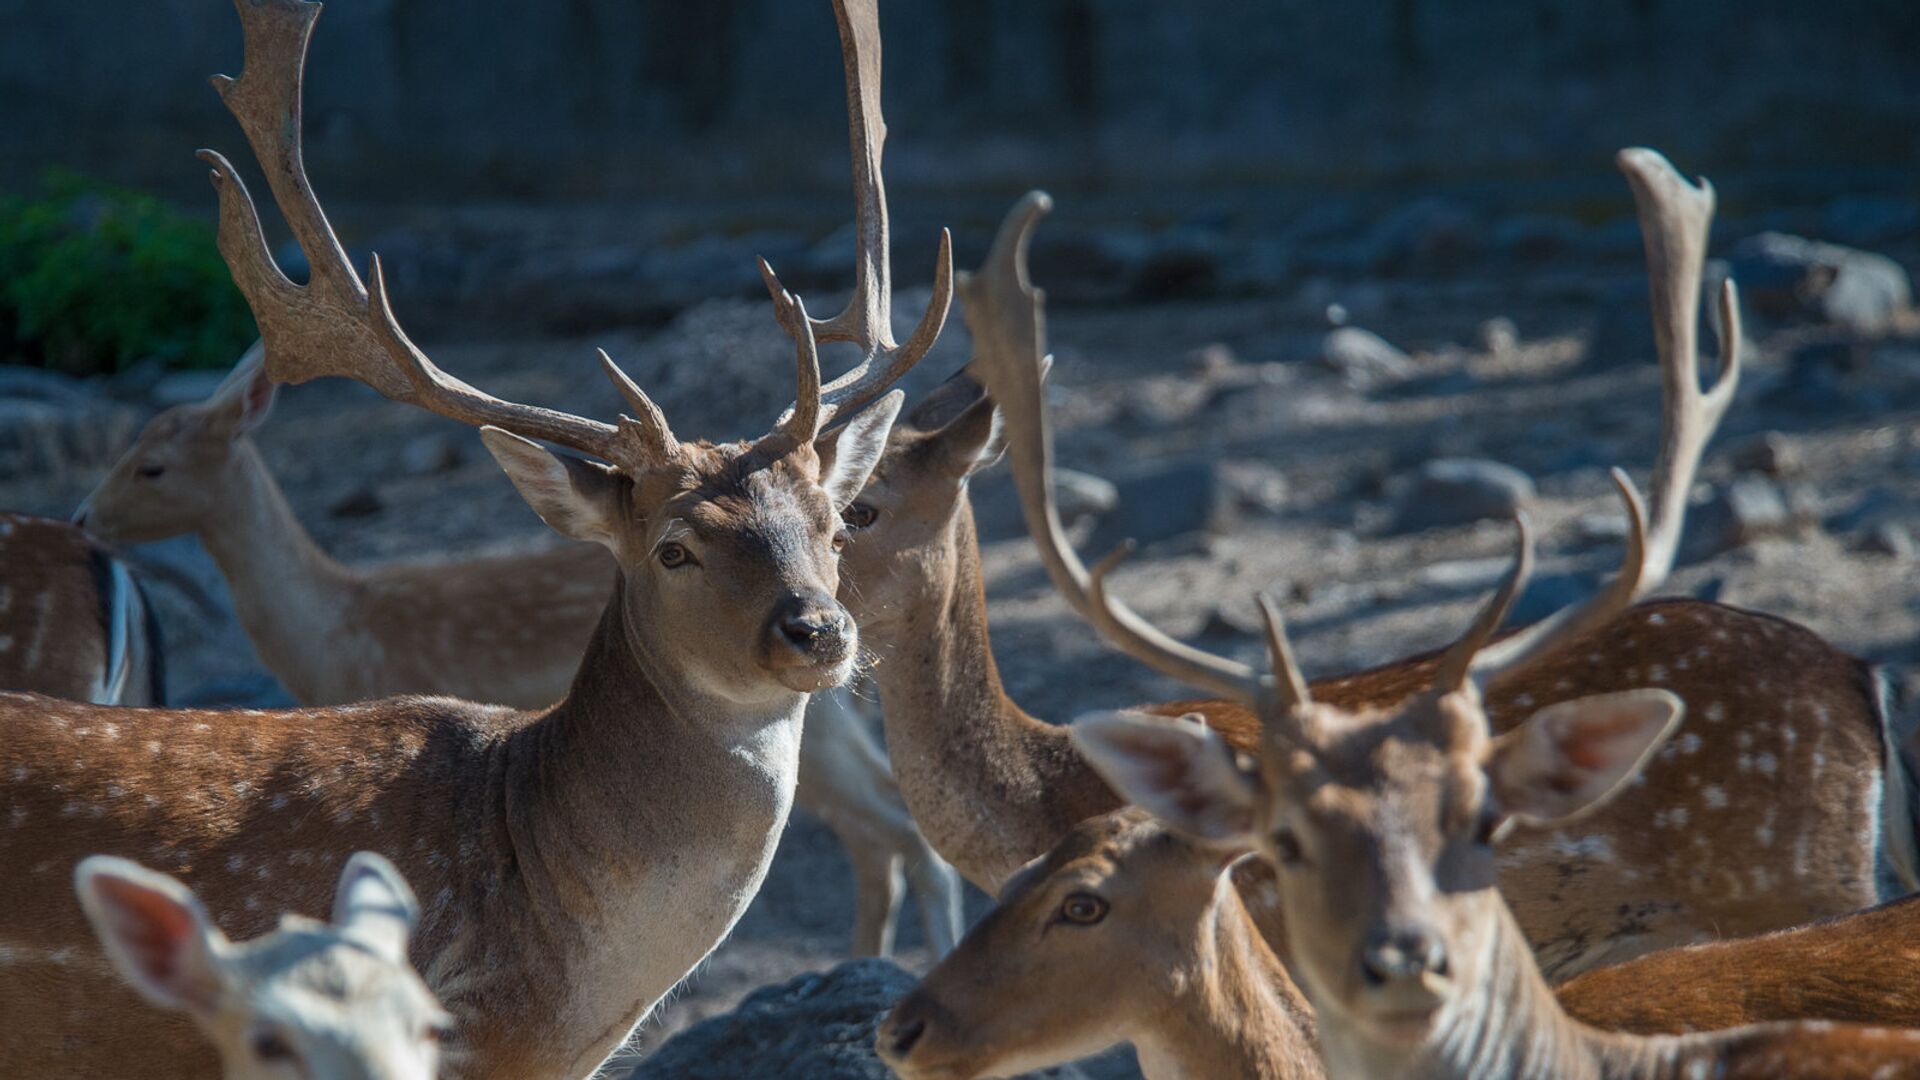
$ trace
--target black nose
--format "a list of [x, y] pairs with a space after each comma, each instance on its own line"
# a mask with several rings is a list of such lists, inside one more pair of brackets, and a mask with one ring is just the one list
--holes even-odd
[[923, 1019], [914, 1018], [898, 1024], [890, 1028], [886, 1038], [886, 1050], [888, 1055], [896, 1059], [903, 1059], [910, 1054], [927, 1030], [927, 1022]]
[[1446, 975], [1448, 964], [1445, 948], [1436, 932], [1426, 926], [1404, 926], [1375, 932], [1361, 952], [1359, 962], [1362, 976], [1370, 986], [1381, 986], [1393, 981], [1415, 978], [1423, 974]]
[[851, 625], [849, 617], [836, 601], [824, 596], [791, 598], [776, 612], [774, 620], [779, 634], [794, 647], [804, 652], [810, 652], [823, 646], [836, 644], [847, 635]]

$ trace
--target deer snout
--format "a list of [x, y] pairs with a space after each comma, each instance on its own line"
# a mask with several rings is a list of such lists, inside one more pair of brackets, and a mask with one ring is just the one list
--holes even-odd
[[1372, 988], [1383, 988], [1396, 984], [1424, 982], [1430, 977], [1445, 979], [1448, 973], [1448, 958], [1444, 944], [1436, 930], [1427, 925], [1416, 923], [1382, 927], [1370, 934], [1357, 956], [1360, 974], [1365, 984]]
[[898, 1002], [883, 1020], [876, 1035], [876, 1052], [889, 1066], [898, 1070], [908, 1066], [916, 1048], [923, 1045], [936, 1008], [930, 996], [917, 990]]
[[764, 630], [769, 663], [777, 671], [831, 671], [831, 679], [817, 686], [795, 687], [809, 691], [818, 690], [838, 683], [846, 672], [838, 670], [851, 661], [858, 639], [857, 630], [851, 617], [833, 597], [823, 592], [790, 595], [775, 607]]

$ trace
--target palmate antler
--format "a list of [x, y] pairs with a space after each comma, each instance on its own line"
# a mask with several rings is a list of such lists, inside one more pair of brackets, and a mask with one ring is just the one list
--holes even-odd
[[[1711, 390], [1700, 391], [1693, 333], [1712, 197], [1711, 187], [1689, 185], [1653, 150], [1623, 150], [1618, 160], [1633, 186], [1646, 236], [1664, 395], [1661, 447], [1654, 471], [1655, 507], [1651, 529], [1637, 490], [1621, 470], [1613, 475], [1630, 515], [1631, 529], [1621, 571], [1601, 593], [1495, 645], [1487, 645], [1532, 572], [1532, 547], [1524, 519], [1519, 522], [1519, 551], [1513, 568], [1466, 633], [1441, 659], [1435, 690], [1442, 693], [1470, 687], [1476, 693], [1526, 668], [1604, 623], [1663, 583], [1670, 572], [1684, 518], [1686, 496], [1708, 439], [1732, 398], [1739, 371], [1737, 299], [1730, 281], [1721, 289], [1722, 369]], [[1299, 725], [1308, 719], [1309, 693], [1274, 605], [1261, 597], [1273, 674], [1194, 648], [1159, 631], [1106, 591], [1105, 578], [1130, 550], [1125, 545], [1089, 571], [1071, 548], [1057, 515], [1051, 475], [1051, 435], [1041, 379], [1045, 366], [1044, 294], [1029, 284], [1025, 256], [1033, 228], [1052, 202], [1036, 191], [1012, 209], [978, 275], [961, 274], [959, 286], [977, 352], [975, 363], [1007, 422], [1010, 459], [1027, 523], [1054, 586], [1116, 648], [1169, 676], [1260, 710], [1273, 736], [1311, 746]]]
[[[833, 0], [845, 68], [852, 160], [857, 246], [853, 294], [844, 310], [829, 319], [810, 318], [799, 298], [786, 290], [764, 258], [758, 263], [781, 325], [796, 341], [801, 391], [776, 432], [797, 442], [811, 441], [819, 432], [872, 402], [927, 354], [943, 329], [953, 293], [950, 231], [943, 229], [938, 247], [933, 294], [918, 326], [905, 343], [895, 343], [892, 332], [889, 219], [881, 165], [886, 129], [881, 107], [881, 44], [876, 0]], [[821, 387], [816, 344], [851, 341], [863, 351], [862, 360], [849, 372]]]
[[[259, 324], [271, 377], [291, 383], [333, 374], [356, 379], [388, 396], [466, 423], [498, 426], [521, 436], [551, 441], [637, 471], [656, 467], [680, 448], [660, 408], [602, 351], [600, 365], [632, 412], [615, 425], [493, 397], [440, 370], [407, 336], [394, 317], [377, 255], [363, 287], [310, 187], [302, 157], [301, 99], [306, 50], [322, 5], [304, 0], [234, 0], [244, 31], [245, 62], [239, 79], [216, 76], [212, 82], [239, 122], [312, 269], [308, 285], [294, 284], [277, 267], [266, 245], [253, 199], [231, 164], [219, 153], [201, 150], [220, 200], [219, 247]], [[788, 446], [807, 440], [836, 413], [852, 411], [876, 398], [927, 352], [945, 320], [950, 258], [944, 239], [935, 299], [921, 327], [905, 346], [894, 346], [888, 333], [869, 329], [888, 318], [885, 205], [879, 181], [878, 27], [871, 0], [855, 0], [856, 10], [843, 17], [842, 42], [848, 47], [849, 99], [854, 111], [856, 189], [861, 205], [862, 262], [853, 306], [824, 325], [807, 319], [798, 299], [776, 290], [776, 313], [785, 325], [802, 328], [796, 408], [772, 430]], [[822, 388], [813, 341], [818, 340], [858, 340], [867, 351], [867, 361], [843, 378]]]

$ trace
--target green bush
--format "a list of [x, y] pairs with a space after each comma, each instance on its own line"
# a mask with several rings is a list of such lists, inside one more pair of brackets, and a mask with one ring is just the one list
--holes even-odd
[[0, 360], [42, 366], [77, 375], [118, 371], [144, 358], [155, 357], [171, 366], [218, 367], [230, 364], [256, 336], [251, 314], [217, 250], [212, 227], [179, 214], [151, 196], [103, 185], [66, 173], [50, 173], [37, 197], [0, 195]]

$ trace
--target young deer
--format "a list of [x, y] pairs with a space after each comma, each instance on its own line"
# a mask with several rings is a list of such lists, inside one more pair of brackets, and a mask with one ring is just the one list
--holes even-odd
[[[1343, 1077], [1513, 1078], [1920, 1076], [1920, 1035], [1820, 1024], [1771, 1025], [1709, 1035], [1640, 1038], [1588, 1029], [1559, 1009], [1523, 930], [1497, 889], [1496, 839], [1510, 824], [1559, 828], [1596, 809], [1630, 780], [1675, 730], [1685, 705], [1667, 688], [1621, 690], [1548, 703], [1496, 738], [1483, 703], [1490, 688], [1526, 679], [1548, 658], [1588, 647], [1584, 639], [1665, 580], [1684, 515], [1685, 482], [1724, 401], [1698, 397], [1692, 352], [1661, 336], [1670, 382], [1651, 530], [1632, 481], [1614, 472], [1631, 520], [1626, 556], [1615, 580], [1588, 601], [1496, 642], [1491, 639], [1530, 574], [1533, 549], [1523, 519], [1514, 569], [1463, 637], [1440, 655], [1427, 687], [1393, 703], [1356, 708], [1315, 698], [1295, 663], [1275, 608], [1263, 600], [1273, 672], [1265, 675], [1173, 640], [1108, 595], [1104, 581], [1126, 549], [1087, 572], [1058, 530], [1044, 471], [1049, 434], [1043, 408], [1012, 408], [1009, 396], [1037, 388], [1043, 351], [1041, 299], [1025, 281], [1024, 238], [1041, 206], [1031, 201], [1001, 237], [980, 278], [962, 283], [970, 329], [1008, 409], [1017, 480], [1029, 505], [1029, 527], [1073, 605], [1112, 645], [1163, 673], [1239, 702], [1263, 719], [1256, 764], [1197, 719], [1118, 713], [1084, 718], [1072, 728], [1075, 743], [1120, 795], [1199, 839], [1256, 849], [1276, 870], [1290, 970], [1312, 1002], [1328, 1074]], [[1704, 243], [1703, 197], [1647, 150], [1620, 155], [1639, 198], [1657, 299], [1695, 296], [1697, 256]], [[1734, 298], [1730, 283], [1721, 294], [1723, 322], [1733, 336]]]
[[[264, 663], [303, 705], [336, 705], [407, 693], [434, 693], [520, 708], [538, 708], [564, 696], [605, 604], [616, 563], [598, 544], [573, 544], [534, 553], [350, 567], [329, 558], [298, 521], [252, 438], [273, 407], [277, 388], [265, 372], [263, 350], [256, 345], [206, 401], [172, 407], [154, 418], [81, 506], [74, 520], [110, 544], [145, 543], [191, 532], [199, 538], [227, 580], [236, 613]], [[860, 956], [889, 953], [906, 874], [912, 878], [930, 945], [938, 954], [950, 949], [962, 924], [957, 877], [921, 838], [897, 792], [884, 751], [869, 728], [836, 694], [820, 694], [809, 703], [794, 804], [820, 816], [835, 832], [855, 871], [853, 948]]]
[[[414, 960], [459, 1027], [444, 1066], [456, 1078], [572, 1078], [590, 1073], [731, 928], [759, 888], [791, 805], [806, 695], [842, 683], [854, 663], [858, 632], [836, 600], [840, 513], [866, 480], [900, 400], [885, 391], [936, 339], [950, 298], [950, 253], [943, 239], [933, 304], [906, 344], [892, 342], [880, 146], [878, 26], [873, 0], [837, 2], [848, 80], [861, 258], [853, 301], [845, 315], [818, 325], [774, 282], [776, 312], [796, 333], [796, 405], [760, 440], [722, 445], [678, 440], [660, 410], [604, 354], [601, 364], [634, 413], [610, 424], [493, 398], [437, 369], [396, 324], [375, 260], [369, 289], [355, 276], [306, 180], [299, 153], [298, 99], [306, 44], [319, 6], [294, 0], [238, 0], [247, 53], [242, 78], [218, 81], [314, 270], [309, 285], [291, 284], [271, 261], [250, 196], [226, 159], [208, 152], [221, 202], [220, 246], [262, 329], [270, 373], [289, 381], [346, 374], [401, 400], [476, 426], [522, 495], [560, 533], [609, 548], [619, 566], [610, 598], [565, 698], [536, 713], [419, 696], [253, 716], [212, 711], [103, 709], [30, 695], [0, 695], [10, 766], [0, 778], [0, 864], [12, 869], [8, 903], [0, 907], [0, 940], [29, 961], [0, 966], [0, 1007], [11, 1023], [0, 1049], [0, 1075], [96, 1076], [137, 1063], [156, 1078], [203, 1074], [189, 1029], [158, 1013], [108, 1019], [96, 1006], [104, 972], [87, 961], [91, 936], [59, 882], [83, 853], [133, 856], [185, 877], [224, 924], [246, 933], [265, 930], [268, 908], [323, 906], [329, 851], [386, 850], [424, 897]], [[856, 340], [866, 358], [853, 372], [822, 386], [816, 339]], [[844, 422], [830, 468], [814, 449], [822, 428]], [[582, 452], [606, 464], [542, 450], [535, 437]]]
[[[1537, 707], [1652, 682], [1675, 692], [1695, 709], [1686, 731], [1647, 769], [1636, 799], [1602, 809], [1579, 826], [1501, 851], [1502, 882], [1528, 935], [1556, 979], [1651, 950], [1727, 935], [1759, 933], [1857, 909], [1880, 899], [1874, 871], [1894, 864], [1912, 839], [1874, 671], [1794, 623], [1696, 600], [1663, 600], [1639, 605], [1587, 628], [1587, 639], [1495, 688], [1487, 705], [1497, 729], [1511, 728]], [[931, 843], [963, 873], [990, 889], [1057, 840], [1073, 822], [1118, 806], [1115, 796], [1069, 748], [1065, 731], [1031, 718], [1006, 697], [992, 666], [964, 476], [990, 444], [996, 402], [1012, 431], [1042, 423], [1041, 376], [1018, 354], [989, 348], [1001, 318], [1033, 321], [1003, 299], [997, 316], [978, 320], [973, 371], [991, 378], [992, 403], [953, 388], [924, 424], [919, 411], [894, 436], [872, 482], [849, 512], [856, 531], [846, 553], [850, 603], [879, 662], [875, 670], [902, 792]], [[1622, 155], [1647, 231], [1669, 429], [1654, 502], [1663, 562], [1670, 560], [1679, 509], [1710, 425], [1731, 398], [1738, 334], [1732, 296], [1723, 297], [1725, 370], [1709, 394], [1696, 388], [1693, 326], [1712, 189], [1691, 187], [1650, 151]], [[1313, 683], [1316, 698], [1354, 711], [1392, 707], [1430, 683], [1441, 657], [1431, 653]], [[1229, 698], [1155, 708], [1170, 715], [1194, 711], [1242, 750], [1257, 746], [1256, 718]], [[1045, 204], [1036, 199], [1015, 210], [989, 268], [1011, 284], [1016, 253]], [[1042, 476], [1051, 450], [1041, 441], [1011, 447], [1022, 476]], [[1050, 495], [1036, 479], [1021, 488], [1029, 523], [1046, 519]], [[1041, 557], [1056, 582], [1082, 580], [1043, 542]], [[1746, 804], [1765, 806], [1759, 821], [1739, 823], [1721, 809]], [[981, 281], [967, 307], [970, 323], [994, 302]]]
[[1147, 1080], [1227, 1076], [1255, 1080], [1307, 1080], [1322, 1075], [1309, 1007], [1266, 942], [1227, 871], [1241, 853], [1180, 834], [1136, 808], [1101, 815], [1074, 826], [1057, 846], [1010, 879], [996, 906], [885, 1017], [875, 1041], [880, 1057], [904, 1080], [955, 1080], [1012, 1075], [1063, 1063], [1126, 1041], [1135, 1045]]
[[218, 1052], [226, 1080], [260, 1080], [297, 1075], [305, 1080], [431, 1080], [436, 1074], [440, 1040], [450, 1020], [407, 961], [407, 944], [418, 918], [415, 895], [389, 861], [370, 851], [349, 858], [336, 887], [331, 924], [287, 914], [273, 932], [238, 944], [223, 935], [193, 891], [176, 879], [120, 858], [98, 855], [83, 860], [74, 872], [80, 902], [113, 967], [139, 995], [154, 1006], [188, 1015]]
[[126, 564], [67, 522], [0, 512], [0, 689], [38, 692], [71, 700], [113, 705], [156, 705], [163, 700], [163, 650], [146, 596]]

